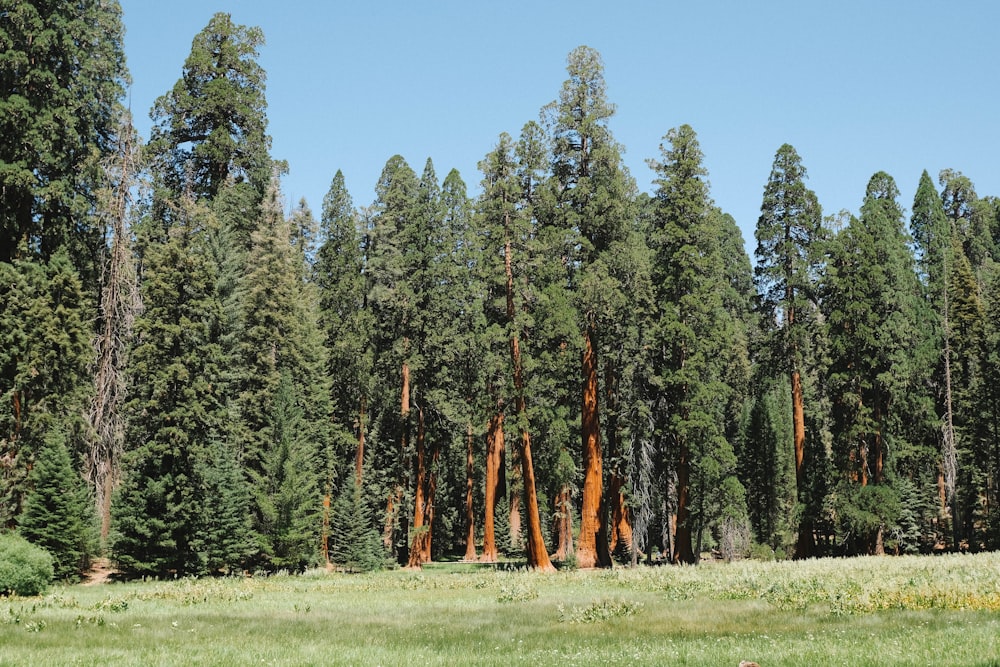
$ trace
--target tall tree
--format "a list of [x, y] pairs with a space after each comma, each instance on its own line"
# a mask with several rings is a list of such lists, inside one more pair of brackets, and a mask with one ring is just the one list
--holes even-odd
[[124, 55], [121, 11], [118, 1], [92, 0], [70, 3], [46, 3], [12, 0], [4, 3], [0, 37], [3, 48], [0, 69], [0, 263], [28, 253], [47, 259], [62, 247], [89, 284], [94, 280], [104, 241], [103, 230], [93, 213], [100, 174], [100, 158], [114, 153], [123, 93], [128, 77]]
[[[518, 163], [513, 142], [509, 135], [502, 134], [496, 148], [478, 165], [483, 175], [483, 193], [480, 204], [487, 241], [486, 258], [493, 257], [492, 309], [497, 320], [492, 334], [506, 343], [516, 428], [519, 432], [518, 451], [526, 503], [527, 537], [527, 559], [529, 566], [544, 571], [554, 570], [548, 555], [541, 527], [526, 389], [524, 352], [522, 346], [528, 321], [525, 299], [527, 290], [526, 277], [521, 271], [525, 265], [519, 255], [529, 253], [527, 243], [531, 237], [531, 222], [522, 209], [525, 194], [518, 179]], [[498, 481], [493, 476], [503, 444], [503, 413], [498, 410], [490, 420], [486, 482], [487, 532], [492, 528], [491, 513]], [[491, 378], [497, 396], [496, 406], [504, 405], [506, 392], [499, 392], [500, 378]], [[484, 544], [484, 559], [494, 557], [496, 545]]]
[[656, 327], [656, 354], [660, 359], [657, 376], [665, 419], [660, 428], [677, 478], [675, 562], [697, 563], [704, 532], [725, 506], [741, 504], [743, 491], [735, 477], [735, 457], [725, 429], [727, 402], [734, 389], [726, 383], [727, 358], [734, 354], [735, 324], [724, 303], [728, 285], [721, 250], [723, 219], [711, 202], [701, 149], [691, 126], [683, 125], [667, 133], [662, 148], [662, 161], [650, 161], [657, 174], [657, 211], [652, 241], [655, 251], [653, 278], [660, 310]]
[[607, 341], [602, 340], [610, 325], [624, 308], [622, 277], [613, 272], [618, 266], [613, 257], [625, 240], [632, 211], [634, 183], [621, 163], [621, 152], [607, 126], [615, 110], [606, 97], [603, 62], [597, 50], [582, 45], [571, 52], [567, 60], [568, 79], [564, 83], [558, 99], [545, 109], [552, 127], [552, 170], [557, 206], [551, 223], [576, 237], [568, 262], [577, 266], [572, 277], [580, 301], [581, 327], [583, 336], [581, 425], [583, 470], [584, 479], [577, 561], [583, 567], [610, 566], [606, 509], [604, 495], [602, 433], [600, 411], [600, 376], [605, 367], [602, 357]]
[[[195, 36], [181, 77], [170, 91], [156, 100], [152, 113], [153, 127], [148, 150], [155, 161], [167, 187], [178, 193], [190, 186], [196, 196], [214, 198], [229, 179], [246, 181], [260, 197], [264, 195], [271, 177], [270, 138], [267, 134], [265, 87], [266, 74], [257, 59], [265, 37], [259, 28], [234, 24], [230, 14], [220, 12], [214, 15], [204, 29]], [[244, 230], [248, 236], [253, 227]]]
[[[775, 358], [790, 379], [792, 399], [793, 446], [799, 503], [807, 505], [808, 472], [806, 468], [806, 401], [803, 390], [803, 374], [809, 347], [809, 330], [816, 311], [818, 271], [821, 264], [820, 246], [823, 236], [821, 209], [814, 193], [805, 186], [806, 170], [794, 148], [785, 143], [778, 149], [765, 190], [755, 234], [757, 240], [755, 278], [760, 297], [761, 314], [774, 329], [773, 344], [776, 348]], [[795, 552], [797, 557], [804, 558], [813, 554], [814, 540], [808, 511], [804, 511]]]
[[[831, 355], [830, 378], [834, 401], [835, 464], [843, 477], [840, 516], [848, 521], [871, 514], [868, 506], [871, 494], [877, 494], [886, 515], [846, 529], [857, 541], [853, 548], [881, 554], [885, 529], [896, 517], [889, 515], [899, 502], [888, 484], [888, 442], [905, 440], [904, 418], [898, 411], [906, 394], [921, 389], [912, 382], [918, 373], [911, 363], [918, 331], [918, 309], [921, 296], [894, 180], [885, 172], [877, 172], [869, 182], [860, 218], [854, 218], [835, 240], [824, 304], [830, 328]], [[886, 487], [878, 490], [866, 490], [869, 485]]]

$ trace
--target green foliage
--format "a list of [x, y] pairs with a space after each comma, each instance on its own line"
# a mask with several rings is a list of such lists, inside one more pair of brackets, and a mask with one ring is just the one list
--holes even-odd
[[94, 544], [94, 506], [79, 474], [73, 469], [63, 433], [51, 431], [37, 456], [29, 478], [32, 488], [25, 500], [24, 508], [19, 520], [18, 533], [32, 543], [45, 549], [53, 557], [54, 575], [60, 579], [77, 579], [87, 566]]
[[355, 481], [344, 488], [333, 505], [331, 516], [331, 531], [330, 560], [339, 567], [352, 572], [366, 572], [384, 569], [386, 565], [386, 554], [378, 533], [374, 525], [370, 509], [365, 500], [363, 487]]
[[36, 596], [44, 592], [54, 578], [53, 557], [44, 549], [30, 543], [22, 537], [13, 533], [0, 533], [0, 595]]
[[206, 456], [197, 462], [197, 473], [202, 485], [201, 495], [204, 499], [199, 520], [199, 529], [192, 541], [192, 549], [197, 552], [202, 566], [207, 573], [233, 572], [245, 564], [253, 552], [250, 527], [249, 496], [248, 489], [233, 451], [222, 442], [217, 441], [205, 450]]
[[24, 259], [0, 264], [0, 459], [4, 462], [0, 467], [0, 526], [9, 528], [15, 525], [28, 485], [28, 472], [48, 433], [58, 429], [66, 434], [71, 449], [82, 441], [83, 419], [90, 389], [87, 379], [87, 367], [90, 360], [90, 333], [86, 317], [90, 304], [84, 295], [83, 286], [66, 253], [59, 251], [47, 262]]
[[70, 3], [45, 3], [19, 0], [4, 2], [0, 38], [4, 53], [0, 61], [0, 187], [4, 193], [0, 201], [0, 262], [10, 262], [14, 257], [50, 259], [60, 248], [66, 251], [77, 270], [96, 282], [95, 256], [104, 241], [103, 228], [90, 214], [96, 202], [101, 157], [113, 153], [124, 90], [128, 75], [125, 64], [120, 4], [116, 1], [92, 0]]
[[214, 198], [230, 179], [249, 182], [259, 196], [263, 196], [271, 177], [272, 163], [269, 153], [271, 140], [266, 131], [265, 73], [257, 61], [265, 37], [259, 28], [234, 24], [229, 14], [220, 12], [214, 15], [204, 29], [195, 36], [190, 53], [184, 64], [183, 74], [171, 91], [157, 99], [151, 114], [154, 124], [148, 147], [166, 186], [177, 194], [190, 187], [197, 196]]

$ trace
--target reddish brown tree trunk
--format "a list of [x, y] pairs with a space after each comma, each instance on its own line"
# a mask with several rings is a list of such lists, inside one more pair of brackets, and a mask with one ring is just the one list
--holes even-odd
[[416, 461], [414, 497], [414, 512], [410, 530], [411, 535], [409, 557], [407, 566], [419, 568], [423, 560], [429, 538], [430, 525], [426, 523], [427, 514], [426, 497], [427, 473], [423, 411], [418, 408], [417, 413], [417, 432], [415, 444], [416, 454]]
[[574, 553], [573, 542], [572, 517], [571, 495], [569, 486], [564, 484], [556, 498], [555, 505], [557, 548], [553, 556], [556, 561], [564, 561]]
[[472, 424], [468, 423], [467, 428], [466, 485], [465, 509], [466, 527], [466, 549], [462, 560], [471, 562], [477, 559], [475, 543], [475, 520], [473, 500], [474, 496], [474, 462], [473, 431]]
[[500, 487], [500, 469], [504, 445], [503, 422], [503, 414], [499, 412], [490, 418], [488, 426], [487, 441], [486, 473], [484, 519], [484, 541], [481, 562], [496, 562], [498, 558], [495, 536], [495, 508], [498, 501], [497, 492]]
[[675, 549], [673, 559], [675, 563], [693, 564], [697, 561], [692, 546], [692, 536], [690, 510], [690, 454], [687, 444], [682, 440], [678, 459], [677, 474], [677, 503]]
[[[798, 370], [793, 370], [791, 374], [793, 419], [793, 439], [797, 495], [798, 499], [802, 503], [806, 487], [805, 467], [804, 462], [805, 442], [804, 400], [800, 374]], [[805, 516], [800, 522], [795, 550], [795, 558], [802, 559], [811, 557], [815, 550], [812, 522]]]
[[507, 485], [508, 497], [508, 520], [509, 538], [511, 546], [516, 549], [522, 540], [522, 520], [521, 501], [524, 491], [523, 472], [521, 463], [522, 459], [520, 448], [514, 448], [511, 458], [509, 485]]
[[633, 547], [633, 540], [631, 520], [631, 513], [627, 505], [625, 496], [623, 491], [624, 481], [617, 472], [611, 476], [608, 497], [612, 506], [611, 510], [610, 543], [609, 550], [613, 552], [620, 547], [624, 547], [630, 554]]
[[580, 534], [577, 546], [577, 561], [580, 568], [611, 566], [608, 548], [606, 521], [602, 520], [603, 500], [603, 467], [601, 446], [598, 395], [598, 365], [592, 330], [589, 326], [585, 332], [582, 369], [583, 373], [582, 417], [581, 424], [583, 451], [584, 481], [583, 485]]

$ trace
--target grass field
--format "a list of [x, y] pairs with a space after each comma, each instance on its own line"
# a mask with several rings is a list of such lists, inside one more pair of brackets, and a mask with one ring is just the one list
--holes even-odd
[[737, 666], [740, 660], [756, 660], [762, 667], [822, 665], [957, 665], [1000, 667], [1000, 555], [824, 560], [795, 563], [710, 563], [695, 567], [669, 567], [563, 572], [554, 575], [501, 571], [460, 564], [429, 565], [424, 570], [355, 575], [314, 572], [305, 575], [54, 587], [41, 598], [0, 598], [0, 665], [670, 665]]

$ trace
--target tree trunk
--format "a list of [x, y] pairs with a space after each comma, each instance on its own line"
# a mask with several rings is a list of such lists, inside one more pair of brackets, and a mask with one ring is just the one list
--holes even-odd
[[484, 519], [484, 538], [483, 551], [480, 560], [484, 562], [496, 562], [498, 558], [495, 536], [495, 510], [498, 499], [498, 490], [500, 486], [500, 470], [504, 445], [503, 422], [503, 414], [499, 412], [490, 418], [488, 426], [487, 441], [486, 473]]
[[[408, 364], [403, 362], [401, 368], [401, 409], [400, 466], [404, 468], [403, 464], [409, 445], [410, 380], [410, 374]], [[383, 536], [383, 544], [388, 551], [392, 552], [395, 544], [395, 534], [397, 513], [403, 496], [403, 486], [398, 478], [393, 488], [390, 492], [388, 497]]]
[[557, 548], [553, 556], [556, 561], [564, 561], [574, 553], [573, 540], [571, 495], [569, 486], [564, 484], [556, 498], [555, 505]]
[[[803, 393], [800, 374], [798, 370], [793, 370], [791, 374], [793, 418], [793, 436], [797, 497], [800, 503], [806, 503], [806, 478], [804, 461], [805, 445], [805, 430]], [[802, 559], [811, 557], [815, 551], [812, 523], [805, 512], [800, 522], [795, 550], [795, 558]]]
[[673, 556], [673, 562], [678, 563], [693, 564], [697, 561], [692, 546], [692, 537], [690, 507], [690, 454], [687, 444], [682, 440], [680, 446], [677, 469], [677, 510], [675, 524], [675, 550]]
[[583, 337], [585, 345], [582, 364], [583, 378], [582, 415], [581, 430], [582, 434], [584, 478], [582, 501], [580, 533], [577, 548], [577, 561], [580, 568], [610, 567], [606, 523], [603, 519], [603, 474], [598, 396], [598, 371], [597, 352], [594, 345], [592, 328], [588, 326]]
[[466, 479], [465, 515], [466, 523], [466, 548], [463, 561], [471, 562], [477, 559], [475, 543], [475, 520], [473, 500], [474, 496], [474, 463], [473, 430], [471, 422], [467, 426]]
[[419, 568], [423, 561], [429, 539], [430, 525], [426, 523], [427, 514], [426, 499], [427, 475], [424, 420], [422, 409], [418, 408], [417, 412], [416, 459], [414, 498], [414, 512], [410, 530], [411, 535], [408, 567], [414, 567]]
[[609, 549], [613, 554], [618, 548], [624, 548], [631, 554], [633, 547], [633, 531], [631, 521], [631, 512], [627, 504], [623, 490], [624, 480], [616, 471], [611, 478], [608, 496], [612, 505], [611, 516], [610, 544]]

